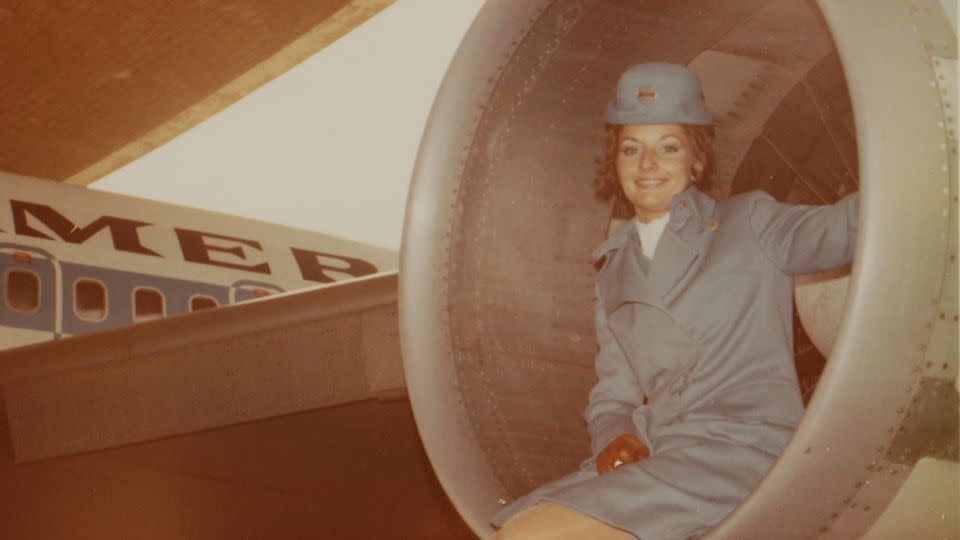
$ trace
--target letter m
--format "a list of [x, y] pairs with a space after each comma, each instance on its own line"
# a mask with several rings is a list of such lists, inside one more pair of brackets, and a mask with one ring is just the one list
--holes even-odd
[[109, 229], [116, 250], [155, 256], [161, 256], [141, 244], [137, 228], [152, 224], [110, 216], [102, 216], [84, 227], [80, 227], [49, 206], [22, 201], [11, 200], [11, 207], [16, 234], [52, 240], [53, 238], [30, 225], [27, 218], [28, 213], [42, 223], [62, 240], [69, 243], [80, 244], [105, 228]]

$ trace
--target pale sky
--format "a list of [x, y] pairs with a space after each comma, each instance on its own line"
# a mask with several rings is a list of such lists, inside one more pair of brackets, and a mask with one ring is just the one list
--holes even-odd
[[393, 5], [303, 63], [175, 139], [91, 185], [97, 189], [234, 214], [332, 234], [391, 249], [399, 249], [405, 201], [420, 137], [436, 92], [450, 59], [483, 0], [397, 0]]

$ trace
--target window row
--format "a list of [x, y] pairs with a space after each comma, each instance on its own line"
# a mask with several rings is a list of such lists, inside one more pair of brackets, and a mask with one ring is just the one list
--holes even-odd
[[[5, 303], [10, 310], [18, 312], [37, 312], [41, 303], [41, 284], [39, 276], [35, 273], [27, 270], [14, 269], [7, 272], [5, 287]], [[82, 278], [75, 281], [73, 287], [73, 308], [75, 316], [80, 320], [92, 322], [104, 321], [108, 314], [108, 292], [104, 284], [98, 280]], [[166, 313], [166, 304], [164, 294], [157, 289], [145, 287], [135, 287], [133, 295], [133, 317], [135, 321], [149, 320], [164, 317]], [[192, 312], [218, 307], [219, 303], [215, 298], [205, 295], [194, 295], [190, 297], [188, 309]]]

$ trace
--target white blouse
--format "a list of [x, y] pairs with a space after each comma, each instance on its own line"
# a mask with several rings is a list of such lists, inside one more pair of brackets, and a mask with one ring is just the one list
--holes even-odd
[[637, 219], [634, 220], [636, 228], [640, 238], [643, 254], [649, 259], [653, 258], [659, 240], [669, 220], [670, 214], [669, 212], [662, 216], [653, 220], [648, 223], [644, 223]]

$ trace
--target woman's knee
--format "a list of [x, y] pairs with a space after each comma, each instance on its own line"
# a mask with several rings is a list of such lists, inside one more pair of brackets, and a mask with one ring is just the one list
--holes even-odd
[[540, 520], [538, 516], [543, 511], [541, 503], [521, 511], [509, 518], [491, 540], [515, 540], [524, 538], [524, 531], [529, 531], [531, 524], [535, 527]]
[[555, 540], [589, 538], [599, 540], [636, 540], [636, 536], [606, 524], [590, 516], [562, 506], [550, 503], [539, 503], [515, 515], [509, 519], [493, 538], [493, 540]]

